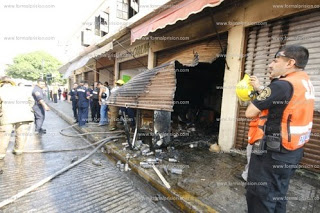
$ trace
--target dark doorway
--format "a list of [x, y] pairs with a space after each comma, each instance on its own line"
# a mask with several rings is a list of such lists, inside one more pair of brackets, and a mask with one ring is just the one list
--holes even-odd
[[[212, 140], [209, 142], [217, 142], [219, 130], [222, 96], [223, 88], [222, 90], [224, 76], [225, 64], [224, 58], [219, 58], [211, 63], [199, 63], [197, 66], [193, 67], [184, 66], [177, 62], [176, 69], [177, 86], [174, 101], [175, 101], [174, 110], [172, 114], [172, 131], [177, 134], [176, 138], [180, 141], [189, 140], [187, 141], [198, 140]], [[187, 137], [177, 137], [177, 136], [185, 136], [180, 131], [187, 133]]]

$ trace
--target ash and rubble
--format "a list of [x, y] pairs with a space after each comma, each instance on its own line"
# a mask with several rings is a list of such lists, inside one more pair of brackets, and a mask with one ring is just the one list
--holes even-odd
[[[206, 204], [215, 208], [220, 212], [245, 212], [247, 208], [245, 197], [245, 182], [241, 181], [237, 177], [243, 170], [246, 163], [246, 157], [233, 150], [229, 153], [221, 152], [217, 144], [218, 134], [209, 130], [212, 126], [199, 128], [192, 124], [187, 125], [179, 125], [178, 128], [173, 128], [172, 132], [170, 145], [161, 147], [154, 147], [152, 141], [140, 139], [136, 141], [133, 149], [130, 149], [127, 142], [118, 145], [118, 147], [123, 153], [127, 155], [127, 161], [134, 160], [136, 165], [142, 168], [151, 176], [161, 181], [159, 177], [152, 169], [152, 165], [156, 166], [174, 190], [185, 191], [189, 193]], [[287, 195], [301, 197], [315, 191], [320, 193], [320, 186], [318, 181], [298, 175], [294, 175]], [[288, 211], [293, 212], [304, 212], [309, 208], [320, 209], [319, 200], [311, 200], [299, 201], [289, 200], [287, 207]], [[216, 145], [219, 149], [212, 149], [212, 145]]]
[[[184, 123], [178, 124], [177, 128], [173, 128], [171, 133], [166, 135], [166, 136], [170, 135], [170, 143], [159, 143], [164, 134], [153, 134], [152, 132], [153, 126], [143, 126], [139, 129], [144, 132], [140, 138], [151, 136], [153, 139], [144, 141], [140, 139], [132, 142], [132, 148], [128, 142], [122, 143], [122, 150], [127, 152], [127, 161], [133, 158], [139, 158], [141, 167], [145, 169], [151, 169], [153, 164], [161, 168], [164, 174], [168, 176], [172, 174], [181, 175], [189, 167], [188, 160], [184, 158], [182, 149], [196, 149], [200, 150], [203, 149], [213, 151], [209, 148], [214, 144], [217, 145], [218, 134], [216, 132], [212, 133], [212, 126], [208, 125], [208, 126], [196, 128], [196, 125], [192, 123]], [[117, 167], [121, 168], [121, 162], [119, 167], [117, 163]]]

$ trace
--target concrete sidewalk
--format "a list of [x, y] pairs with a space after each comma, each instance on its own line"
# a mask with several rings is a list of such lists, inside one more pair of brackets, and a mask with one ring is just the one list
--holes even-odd
[[[179, 162], [175, 163], [169, 162], [164, 160], [158, 167], [172, 188], [167, 189], [156, 174], [153, 169], [144, 169], [140, 167], [140, 162], [146, 160], [148, 157], [136, 155], [138, 156], [129, 160], [129, 164], [133, 171], [134, 171], [165, 195], [169, 199], [176, 203], [183, 211], [190, 212], [247, 212], [245, 196], [245, 183], [236, 178], [235, 175], [240, 174], [245, 165], [246, 161], [245, 157], [238, 154], [222, 153], [214, 154], [203, 148], [191, 148], [185, 146], [173, 151], [179, 156]], [[304, 170], [300, 170], [291, 180], [288, 196], [287, 212], [320, 212], [320, 204], [319, 200], [320, 194], [320, 183], [319, 174], [310, 173]], [[70, 124], [74, 122], [71, 104], [65, 101], [60, 101], [56, 103], [49, 102], [50, 108]], [[126, 150], [122, 144], [125, 140], [109, 144], [107, 147], [109, 154], [125, 163], [127, 153], [134, 155], [138, 153], [131, 150]], [[108, 131], [108, 126], [100, 127], [92, 123], [86, 128], [79, 128], [75, 126], [76, 129], [84, 133], [89, 132], [101, 132]], [[164, 167], [173, 168], [182, 168], [183, 172], [181, 175], [173, 174], [166, 175], [163, 170]], [[103, 134], [88, 135], [88, 139], [93, 142], [104, 138]], [[309, 178], [304, 175], [305, 173], [314, 178]]]

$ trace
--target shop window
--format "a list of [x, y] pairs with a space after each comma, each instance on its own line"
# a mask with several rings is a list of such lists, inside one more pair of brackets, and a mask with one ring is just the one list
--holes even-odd
[[96, 16], [95, 19], [95, 29], [94, 27], [95, 30], [94, 31], [95, 35], [100, 36], [100, 17], [101, 19], [100, 15], [98, 16]]
[[134, 16], [135, 15], [139, 12], [139, 0], [117, 0], [117, 17], [121, 19], [127, 20]]
[[108, 34], [109, 30], [109, 14], [106, 12], [101, 12], [101, 14], [100, 15], [95, 17], [95, 24], [94, 33], [95, 35], [103, 37], [104, 35]]
[[89, 46], [91, 44], [92, 40], [92, 31], [90, 29], [86, 29], [82, 31], [81, 32], [81, 45], [84, 46]]
[[104, 36], [104, 35], [108, 34], [109, 30], [109, 14], [105, 12], [102, 12], [100, 16], [100, 36]]
[[129, 18], [130, 18], [135, 15], [139, 12], [139, 0], [130, 0], [129, 14]]

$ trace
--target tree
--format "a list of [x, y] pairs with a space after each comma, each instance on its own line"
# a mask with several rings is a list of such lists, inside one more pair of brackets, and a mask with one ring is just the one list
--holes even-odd
[[13, 60], [13, 64], [8, 66], [6, 70], [6, 74], [14, 78], [20, 78], [28, 80], [35, 81], [40, 78], [46, 79], [47, 74], [52, 74], [53, 78], [52, 81], [64, 84], [66, 79], [62, 79], [62, 75], [58, 72], [58, 68], [62, 65], [56, 58], [45, 52], [41, 51], [36, 51], [30, 53], [17, 55]]

